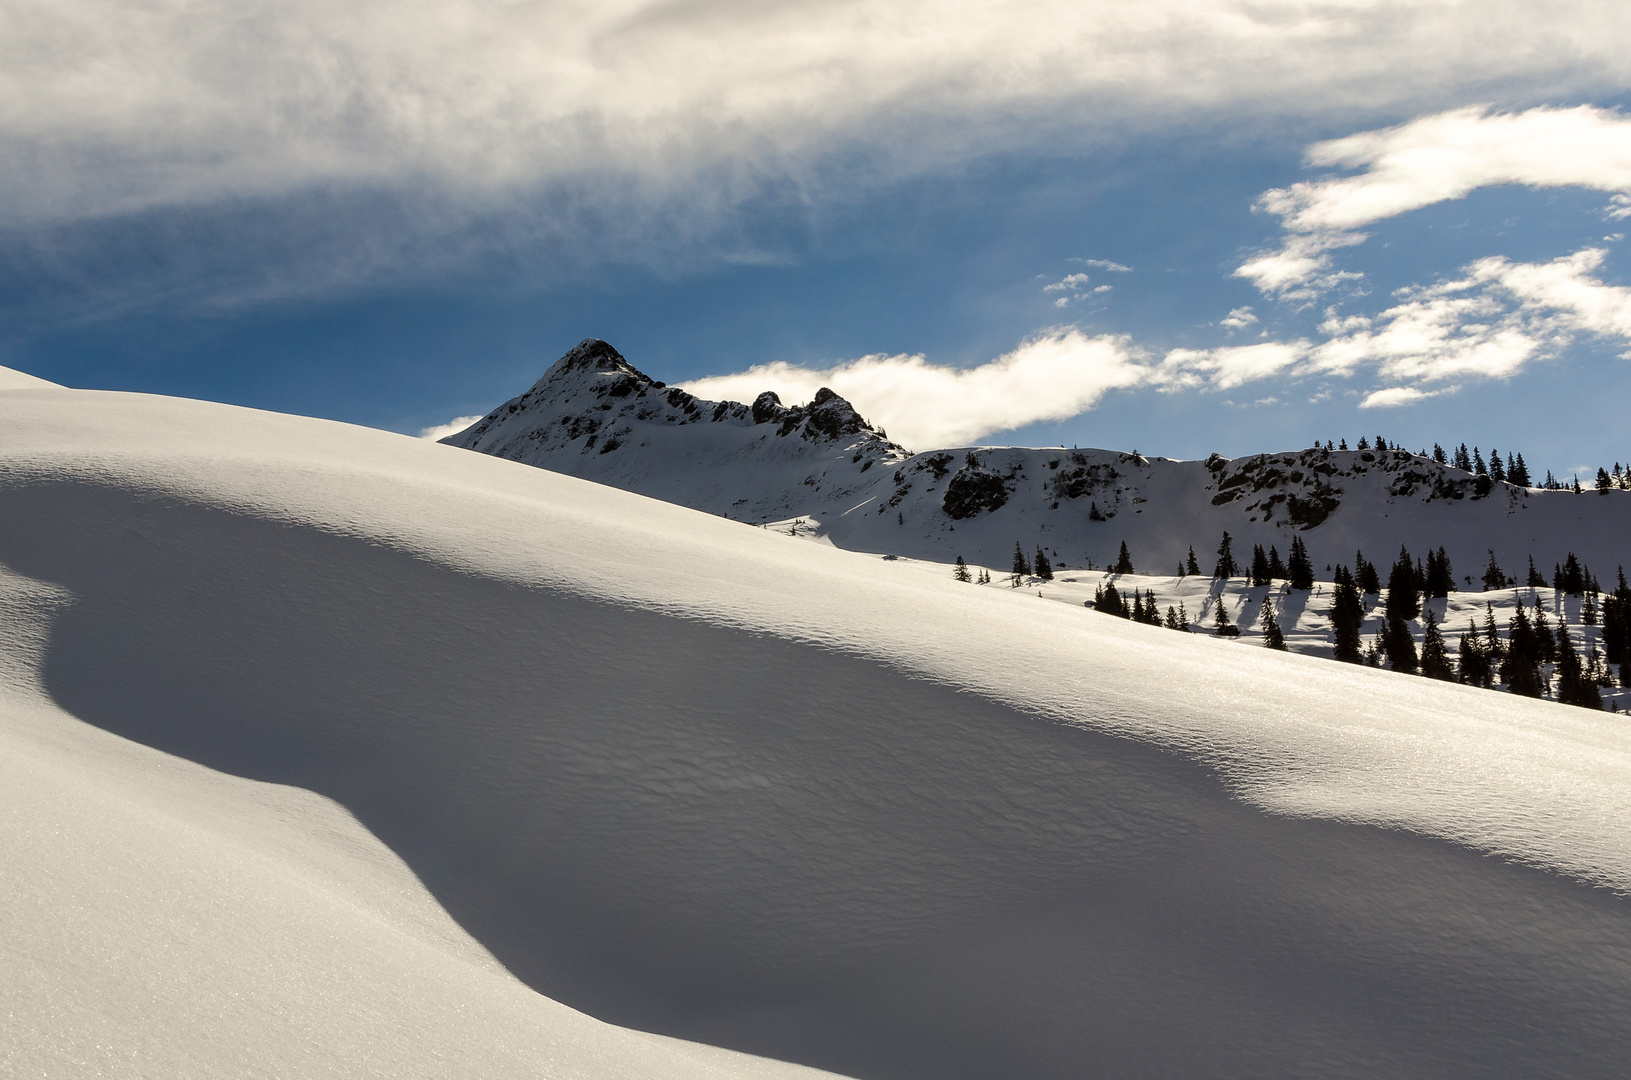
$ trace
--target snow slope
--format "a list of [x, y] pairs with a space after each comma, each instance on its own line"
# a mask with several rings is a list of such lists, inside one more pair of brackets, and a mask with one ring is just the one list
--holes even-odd
[[779, 1067], [608, 1027], [576, 1014], [864, 1077], [1619, 1076], [1631, 1054], [1631, 737], [1614, 717], [1137, 626], [1017, 591], [971, 588], [926, 565], [841, 551], [490, 456], [332, 423], [142, 395], [38, 389], [0, 392], [0, 555], [7, 581], [4, 834], [8, 1021], [0, 1044], [17, 1071], [78, 1072], [92, 1056], [111, 1075], [272, 1072], [773, 1076]]
[[1208, 574], [1222, 532], [1229, 531], [1248, 563], [1253, 543], [1288, 553], [1292, 535], [1301, 534], [1318, 568], [1352, 562], [1356, 549], [1385, 568], [1404, 544], [1418, 557], [1443, 545], [1465, 584], [1480, 579], [1491, 550], [1509, 575], [1523, 572], [1531, 555], [1546, 574], [1572, 550], [1606, 578], [1631, 558], [1631, 490], [1577, 495], [1497, 483], [1482, 497], [1474, 476], [1402, 451], [1301, 451], [1187, 462], [1102, 450], [990, 447], [910, 453], [868, 427], [841, 398], [824, 396], [820, 405], [789, 410], [763, 396], [752, 406], [704, 401], [649, 380], [604, 342], [589, 338], [563, 357], [533, 387], [446, 442], [757, 524], [802, 518], [810, 529], [840, 547], [950, 563], [959, 553], [971, 562], [1005, 568], [1017, 543], [1046, 548], [1057, 565], [1072, 568], [1112, 566], [1124, 541], [1142, 573], [1171, 574], [1192, 544]]

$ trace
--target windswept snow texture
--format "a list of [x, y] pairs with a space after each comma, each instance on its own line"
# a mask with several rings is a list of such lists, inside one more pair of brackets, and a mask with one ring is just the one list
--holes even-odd
[[[1619, 718], [1140, 626], [1010, 590], [968, 587], [925, 565], [849, 553], [488, 456], [332, 423], [141, 395], [38, 389], [0, 392], [0, 560], [6, 567], [3, 799], [6, 1025], [0, 1040], [8, 1071], [111, 1074], [448, 1075], [777, 1075], [777, 1066], [598, 1025], [554, 1002], [615, 1023], [866, 1078], [1295, 1077], [1622, 1077], [1631, 1046], [1631, 739]], [[470, 938], [546, 999], [510, 981]]]
[[1193, 545], [1208, 573], [1222, 532], [1233, 534], [1237, 556], [1259, 543], [1287, 554], [1292, 536], [1301, 534], [1318, 568], [1352, 562], [1356, 549], [1384, 568], [1406, 544], [1415, 556], [1444, 546], [1460, 581], [1476, 581], [1493, 553], [1503, 568], [1524, 567], [1531, 555], [1548, 574], [1571, 550], [1605, 577], [1631, 556], [1631, 490], [1579, 495], [1490, 481], [1405, 451], [1299, 451], [1186, 462], [1103, 450], [989, 447], [909, 453], [866, 425], [843, 400], [825, 390], [811, 406], [789, 409], [763, 395], [753, 406], [705, 401], [650, 381], [603, 341], [587, 339], [556, 363], [531, 389], [444, 441], [758, 525], [803, 517], [815, 533], [842, 548], [947, 562], [962, 554], [970, 563], [1006, 567], [1016, 544], [1044, 547], [1059, 568], [1112, 566], [1124, 541], [1143, 573], [1172, 573]]

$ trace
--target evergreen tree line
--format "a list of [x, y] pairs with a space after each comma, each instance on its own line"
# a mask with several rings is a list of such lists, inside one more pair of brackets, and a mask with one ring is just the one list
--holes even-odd
[[[1508, 482], [1520, 487], [1537, 487], [1548, 490], [1570, 490], [1581, 494], [1584, 489], [1576, 475], [1568, 483], [1555, 478], [1549, 469], [1544, 479], [1536, 483], [1522, 453], [1507, 452], [1504, 461], [1500, 451], [1493, 446], [1487, 459], [1476, 445], [1470, 450], [1464, 442], [1450, 452], [1436, 442], [1431, 451], [1419, 450], [1419, 456], [1428, 457], [1441, 464], [1454, 466], [1475, 476], [1486, 476], [1493, 482]], [[1631, 490], [1631, 465], [1621, 465], [1617, 460], [1611, 468], [1599, 467], [1596, 472], [1593, 488], [1601, 494], [1613, 490]], [[1366, 437], [1360, 437], [1355, 450], [1404, 450], [1398, 443], [1390, 444], [1383, 436], [1377, 436], [1372, 444]], [[1349, 450], [1347, 442], [1343, 438], [1335, 448], [1328, 439], [1323, 449]], [[1315, 449], [1321, 448], [1316, 441]]]
[[1095, 588], [1094, 610], [1117, 617], [1148, 625], [1186, 632], [1193, 632], [1189, 624], [1189, 618], [1184, 604], [1180, 602], [1176, 607], [1169, 605], [1164, 616], [1160, 612], [1158, 603], [1152, 590], [1145, 590], [1142, 594], [1136, 589], [1132, 590], [1133, 601], [1130, 605], [1112, 582]]
[[[1312, 590], [1314, 583], [1314, 566], [1301, 537], [1293, 536], [1288, 557], [1283, 562], [1276, 546], [1271, 545], [1266, 553], [1261, 545], [1255, 545], [1248, 575], [1252, 586], [1268, 585], [1275, 580], [1286, 580], [1292, 589]], [[1232, 551], [1233, 538], [1226, 530], [1222, 535], [1212, 575], [1214, 580], [1226, 580], [1242, 575], [1241, 568]], [[1180, 567], [1180, 577], [1199, 573], [1199, 565], [1191, 545], [1186, 563]]]
[[[1588, 566], [1583, 565], [1572, 551], [1561, 564], [1555, 563], [1550, 585], [1555, 591], [1568, 595], [1587, 597], [1595, 609], [1595, 598], [1601, 594], [1600, 585]], [[1490, 550], [1488, 563], [1481, 579], [1485, 592], [1520, 585], [1518, 578], [1505, 573], [1498, 565], [1494, 553]], [[1548, 587], [1548, 582], [1535, 565], [1534, 558], [1530, 554], [1526, 574], [1521, 584], [1526, 588], [1543, 589]]]
[[[1554, 630], [1537, 598], [1532, 615], [1521, 602], [1509, 622], [1505, 639], [1500, 636], [1491, 605], [1487, 605], [1483, 628], [1471, 622], [1460, 640], [1457, 679], [1466, 684], [1489, 688], [1500, 682], [1512, 693], [1539, 698], [1554, 690], [1542, 665], [1550, 665], [1556, 678], [1555, 697], [1560, 702], [1593, 709], [1601, 709], [1600, 688], [1614, 685], [1608, 664], [1613, 662], [1613, 652], [1606, 658], [1593, 647], [1583, 661], [1562, 618]], [[1631, 672], [1624, 660], [1621, 642], [1620, 685], [1631, 686]], [[1625, 592], [1625, 603], [1631, 603], [1631, 591]], [[1621, 602], [1607, 605], [1619, 609]]]
[[[1379, 666], [1384, 660], [1392, 670], [1489, 688], [1499, 681], [1514, 693], [1540, 698], [1551, 689], [1541, 665], [1552, 665], [1557, 679], [1556, 697], [1560, 702], [1600, 710], [1599, 687], [1613, 685], [1608, 664], [1619, 664], [1621, 686], [1631, 686], [1631, 595], [1621, 570], [1618, 589], [1598, 607], [1595, 581], [1572, 552], [1556, 572], [1557, 591], [1583, 596], [1582, 623], [1590, 626], [1603, 619], [1605, 656], [1593, 649], [1583, 661], [1563, 620], [1554, 630], [1537, 598], [1532, 617], [1520, 601], [1503, 642], [1488, 603], [1484, 629], [1472, 625], [1461, 638], [1456, 664], [1451, 664], [1437, 617], [1430, 610], [1425, 614], [1423, 642], [1419, 654], [1407, 622], [1422, 612], [1422, 600], [1443, 597], [1453, 590], [1453, 575], [1443, 548], [1429, 555], [1425, 566], [1402, 548], [1389, 573], [1382, 628], [1368, 648], [1361, 648], [1361, 628], [1364, 617], [1363, 594], [1378, 592], [1379, 575], [1360, 553], [1356, 553], [1357, 574], [1341, 564], [1336, 568], [1331, 613], [1335, 660]], [[1540, 581], [1530, 558], [1530, 579]]]
[[[1353, 569], [1339, 563], [1333, 574], [1332, 620], [1335, 660], [1387, 667], [1399, 672], [1487, 688], [1503, 683], [1510, 692], [1538, 698], [1554, 691], [1558, 702], [1589, 708], [1602, 708], [1598, 688], [1615, 684], [1610, 665], [1618, 665], [1620, 685], [1631, 688], [1631, 591], [1621, 566], [1615, 591], [1603, 597], [1596, 578], [1572, 551], [1554, 569], [1552, 585], [1558, 594], [1582, 596], [1581, 622], [1588, 626], [1602, 624], [1603, 654], [1594, 647], [1583, 660], [1563, 619], [1554, 630], [1537, 596], [1531, 613], [1520, 601], [1502, 638], [1489, 603], [1483, 628], [1471, 624], [1460, 639], [1457, 659], [1452, 663], [1436, 614], [1423, 608], [1423, 601], [1447, 597], [1455, 588], [1451, 562], [1443, 546], [1416, 559], [1403, 544], [1389, 571], [1382, 607], [1383, 627], [1367, 647], [1362, 641], [1365, 596], [1382, 594], [1380, 570], [1356, 550]], [[1131, 590], [1131, 603], [1111, 581], [1095, 589], [1094, 610], [1139, 623], [1192, 633], [1185, 605], [1168, 605], [1164, 617], [1152, 590]], [[1282, 561], [1276, 547], [1255, 545], [1248, 578], [1254, 587], [1285, 579], [1290, 588], [1313, 588], [1313, 567], [1301, 537], [1293, 537], [1289, 558]], [[1026, 577], [1053, 579], [1051, 563], [1039, 545], [1031, 561], [1016, 541], [1011, 579], [1016, 586]], [[1282, 651], [1287, 648], [1272, 600], [1266, 596], [1257, 616], [1265, 647]], [[1224, 532], [1216, 554], [1214, 581], [1241, 576], [1229, 533]], [[1213, 632], [1221, 636], [1239, 636], [1221, 591], [1215, 600]], [[1492, 551], [1483, 582], [1487, 591], [1516, 583], [1498, 567]], [[1135, 573], [1128, 545], [1122, 541], [1113, 574]], [[1192, 545], [1179, 569], [1180, 578], [1200, 572]], [[1530, 556], [1525, 587], [1547, 586]], [[953, 570], [957, 581], [975, 581], [960, 554]], [[1408, 623], [1422, 616], [1424, 636], [1419, 651]], [[983, 568], [977, 581], [987, 583], [991, 577]]]

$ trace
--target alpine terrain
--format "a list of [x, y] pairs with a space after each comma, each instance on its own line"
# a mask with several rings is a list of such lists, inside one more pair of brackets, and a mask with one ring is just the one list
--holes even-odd
[[[614, 470], [636, 491], [374, 429], [177, 398], [66, 389], [0, 370], [0, 1008], [0, 1071], [13, 1076], [405, 1076], [1006, 1078], [1620, 1078], [1631, 1052], [1631, 736], [1620, 716], [1146, 626], [1021, 589], [956, 581], [943, 562], [877, 558], [646, 496], [669, 488], [747, 517], [826, 512], [823, 527], [916, 535], [920, 552], [1029, 521], [1085, 543], [1095, 531], [1155, 518], [1163, 485], [1218, 524], [1283, 528], [1292, 492], [1344, 489], [1318, 530], [1361, 530], [1354, 498], [1449, 523], [1459, 511], [1545, 537], [1552, 495], [1443, 496], [1384, 491], [1415, 468], [1335, 455], [1275, 466], [1286, 478], [1214, 506], [1244, 469], [1041, 451], [936, 470], [868, 429], [844, 404], [707, 406], [643, 381], [591, 344], [547, 380], [511, 413], [569, 410], [536, 427], [495, 418], [466, 441]], [[1611, 514], [1618, 498], [1569, 496], [1578, 513]]]

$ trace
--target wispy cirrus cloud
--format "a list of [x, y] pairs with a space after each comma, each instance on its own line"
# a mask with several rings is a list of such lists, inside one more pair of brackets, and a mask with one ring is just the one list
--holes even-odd
[[831, 151], [869, 150], [866, 171], [910, 172], [1016, 144], [1053, 145], [1088, 114], [1108, 131], [1132, 121], [1244, 108], [1274, 115], [1328, 115], [1331, 109], [1407, 108], [1500, 71], [1508, 80], [1587, 88], [1624, 85], [1627, 18], [1618, 5], [1582, 0], [1549, 3], [1370, 0], [1023, 0], [998, 6], [951, 0], [818, 0], [797, 4], [746, 4], [721, 0], [543, 0], [498, 5], [471, 0], [405, 6], [385, 0], [271, 0], [248, 7], [204, 0], [147, 5], [104, 0], [12, 0], [0, 57], [0, 135], [8, 221], [74, 218], [198, 200], [273, 196], [316, 187], [426, 185], [477, 197], [568, 177], [634, 176], [661, 190], [718, 170], [797, 172]]
[[1588, 106], [1569, 108], [1542, 107], [1516, 113], [1496, 113], [1484, 105], [1423, 116], [1404, 124], [1313, 144], [1305, 156], [1311, 167], [1360, 169], [1355, 175], [1300, 182], [1263, 193], [1257, 208], [1279, 218], [1288, 235], [1279, 247], [1253, 256], [1234, 271], [1269, 295], [1304, 299], [1360, 276], [1334, 267], [1332, 252], [1365, 241], [1364, 226], [1489, 186], [1576, 187], [1613, 193], [1608, 213], [1617, 217], [1631, 214], [1631, 118], [1612, 110]]

